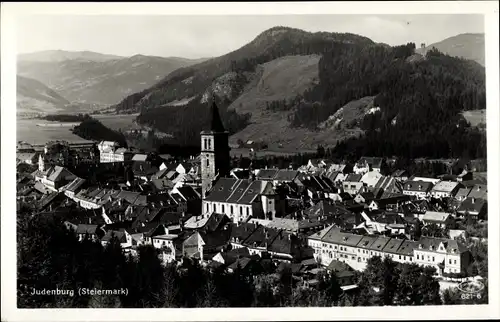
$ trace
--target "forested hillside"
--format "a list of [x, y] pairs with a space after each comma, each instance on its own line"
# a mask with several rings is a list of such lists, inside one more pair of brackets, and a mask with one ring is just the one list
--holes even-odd
[[[329, 33], [310, 33], [297, 29], [282, 27], [274, 27], [257, 36], [255, 40], [237, 50], [220, 57], [214, 58], [199, 64], [177, 70], [171, 73], [156, 85], [143, 91], [129, 96], [116, 105], [117, 111], [126, 111], [131, 110], [135, 111], [160, 106], [172, 101], [195, 96], [201, 94], [210, 87], [215, 79], [231, 72], [236, 72], [242, 76], [246, 73], [254, 71], [257, 65], [288, 55], [302, 55], [321, 54], [330, 48], [352, 44], [368, 45], [373, 43], [369, 38], [351, 34]], [[244, 83], [248, 80], [240, 79], [237, 83]]]
[[[470, 127], [460, 113], [485, 108], [485, 69], [476, 62], [446, 55], [434, 49], [426, 52], [425, 56], [416, 53], [414, 43], [392, 47], [373, 43], [369, 39], [349, 34], [311, 33], [289, 28], [275, 27], [261, 34], [254, 41], [232, 53], [174, 72], [152, 88], [128, 97], [115, 107], [120, 111], [142, 111], [137, 120], [174, 134], [179, 143], [199, 144], [198, 135], [203, 121], [194, 119], [204, 116], [207, 109], [206, 98], [213, 91], [223, 102], [224, 108], [232, 103], [223, 119], [239, 141], [260, 138], [269, 140], [269, 144], [287, 141], [287, 145], [314, 148], [320, 143], [327, 147], [335, 147], [338, 154], [349, 150], [357, 155], [432, 157], [461, 157], [482, 158], [486, 156], [485, 130]], [[279, 88], [276, 84], [264, 83], [261, 68], [267, 62], [289, 55], [319, 55], [317, 81], [313, 82], [294, 98], [273, 100], [267, 93], [266, 88]], [[330, 122], [331, 118], [340, 108], [344, 108], [342, 115], [350, 115], [349, 126], [339, 126], [342, 117]], [[171, 102], [189, 98], [189, 103], [181, 108], [164, 107]], [[301, 77], [301, 69], [296, 69], [297, 83]], [[275, 77], [273, 81], [290, 78]], [[351, 104], [354, 100], [362, 103]]]

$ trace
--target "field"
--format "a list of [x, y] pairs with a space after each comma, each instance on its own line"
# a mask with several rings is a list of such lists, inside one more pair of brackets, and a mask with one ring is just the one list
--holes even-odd
[[484, 109], [480, 110], [466, 111], [462, 113], [462, 114], [467, 121], [472, 125], [470, 126], [476, 126], [481, 123], [486, 123], [486, 111], [487, 110]]
[[[56, 124], [58, 122], [50, 122], [38, 119], [17, 119], [16, 123], [17, 127], [16, 132], [16, 141], [25, 141], [32, 144], [44, 144], [49, 141], [54, 140], [65, 140], [69, 142], [81, 142], [85, 140], [73, 134], [70, 128], [66, 127], [40, 127], [35, 124], [40, 123], [52, 123]], [[93, 117], [101, 121], [106, 126], [112, 129], [116, 130], [120, 129], [125, 130], [139, 127], [133, 123], [136, 116], [134, 113], [129, 115], [94, 115]]]

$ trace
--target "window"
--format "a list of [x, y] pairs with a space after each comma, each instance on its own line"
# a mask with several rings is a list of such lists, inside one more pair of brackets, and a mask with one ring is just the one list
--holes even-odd
[[372, 252], [371, 250], [370, 255], [373, 255], [373, 251]]
[[433, 263], [435, 261], [435, 257], [433, 255], [432, 259]]
[[454, 260], [454, 264], [457, 264], [457, 262], [458, 261]]
[[211, 145], [212, 140], [210, 138], [208, 141], [208, 149], [211, 149], [212, 148]]
[[420, 257], [417, 253], [417, 260], [421, 259], [420, 258]]
[[224, 213], [225, 211], [225, 206], [223, 205], [221, 205], [221, 212]]
[[204, 142], [204, 148], [206, 151], [208, 144], [207, 146], [207, 141], [208, 141], [205, 137]]
[[399, 259], [401, 260], [401, 255], [399, 255]]
[[232, 204], [230, 207], [230, 213], [233, 214], [233, 211], [234, 209]]
[[334, 247], [335, 251], [337, 248], [336, 244]]
[[250, 207], [247, 207], [246, 211], [246, 215], [249, 216], [250, 216]]
[[209, 205], [207, 202], [206, 206], [206, 210], [208, 213], [209, 209]]
[[206, 167], [209, 167], [210, 164], [209, 159], [206, 159]]
[[243, 208], [244, 207], [240, 206], [240, 215], [243, 215]]
[[450, 260], [449, 258], [449, 264], [453, 263], [452, 262], [451, 258]]
[[216, 212], [216, 204], [213, 204], [213, 211]]

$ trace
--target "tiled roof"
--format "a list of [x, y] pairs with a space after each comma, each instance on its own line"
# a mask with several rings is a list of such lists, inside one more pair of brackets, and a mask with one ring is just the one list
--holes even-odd
[[424, 221], [445, 222], [450, 216], [450, 214], [449, 213], [441, 212], [427, 211], [422, 218], [423, 222]]
[[486, 201], [483, 199], [479, 198], [475, 198], [468, 196], [461, 204], [457, 211], [463, 213], [467, 212], [472, 213], [470, 212], [475, 212], [479, 213], [486, 205]]
[[295, 170], [281, 169], [280, 169], [274, 178], [274, 180], [281, 181], [292, 181], [297, 177], [298, 173], [299, 172]]
[[362, 175], [360, 174], [349, 174], [345, 180], [343, 181], [348, 182], [360, 182], [360, 181], [362, 177]]
[[418, 243], [413, 241], [408, 240], [404, 240], [402, 244], [400, 246], [397, 251], [398, 254], [406, 256], [412, 256], [413, 254], [413, 250], [418, 247]]
[[378, 215], [375, 219], [376, 222], [388, 224], [403, 224], [405, 223], [404, 219], [398, 214], [397, 213], [385, 212], [381, 213], [383, 214]]
[[279, 170], [280, 169], [275, 168], [273, 169], [262, 169], [258, 170], [256, 175], [257, 179], [262, 180], [273, 180], [273, 179], [277, 174]]
[[255, 199], [263, 190], [265, 187], [265, 182], [260, 180], [250, 181], [252, 180], [241, 180], [237, 179], [221, 178], [216, 183], [208, 195], [204, 200], [208, 201], [225, 202], [230, 203], [247, 204], [251, 204]]
[[86, 180], [81, 178], [76, 177], [78, 178], [75, 179], [70, 183], [66, 186], [65, 190], [67, 191], [74, 192], [84, 184]]
[[481, 184], [475, 184], [472, 188], [468, 196], [469, 197], [478, 198], [487, 199], [487, 185]]
[[238, 240], [242, 242], [248, 238], [248, 237], [260, 226], [256, 224], [244, 223], [239, 223], [235, 224], [233, 223], [230, 228], [231, 232], [231, 238], [235, 238], [235, 241]]
[[431, 182], [417, 181], [406, 181], [403, 186], [403, 190], [408, 191], [415, 191], [426, 192], [430, 191], [433, 185]]
[[459, 184], [458, 182], [450, 181], [440, 181], [433, 187], [431, 191], [444, 192], [446, 192], [451, 193]]
[[363, 236], [347, 233], [340, 232], [340, 230], [332, 229], [328, 231], [322, 239], [323, 241], [327, 242], [340, 244], [348, 246], [356, 246], [363, 237]]
[[422, 250], [433, 251], [437, 251], [441, 242], [443, 245], [447, 253], [453, 253], [454, 250], [457, 253], [462, 253], [468, 250], [466, 246], [453, 239], [436, 238], [428, 237], [421, 237], [417, 243], [416, 249]]
[[96, 225], [83, 224], [79, 224], [77, 227], [76, 232], [78, 234], [87, 234], [85, 233], [91, 234], [95, 234], [98, 226]]
[[383, 249], [383, 252], [397, 254], [397, 252], [401, 245], [403, 244], [404, 240], [401, 239], [391, 238]]
[[471, 188], [460, 188], [455, 196], [455, 198], [459, 199], [461, 198], [465, 199], [469, 194], [471, 192]]

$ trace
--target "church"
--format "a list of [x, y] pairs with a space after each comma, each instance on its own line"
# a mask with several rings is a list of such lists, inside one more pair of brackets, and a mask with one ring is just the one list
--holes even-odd
[[201, 132], [201, 169], [202, 191], [202, 214], [208, 216], [214, 212], [227, 215], [234, 222], [246, 221], [251, 218], [259, 218], [272, 220], [277, 214], [281, 214], [284, 209], [284, 202], [280, 201], [271, 182], [261, 180], [229, 178], [230, 170], [229, 132], [224, 128], [214, 96], [210, 108], [208, 127]]

